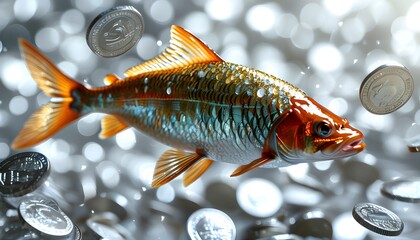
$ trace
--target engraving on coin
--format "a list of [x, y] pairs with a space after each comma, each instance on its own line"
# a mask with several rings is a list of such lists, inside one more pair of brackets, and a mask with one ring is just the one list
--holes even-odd
[[35, 152], [24, 152], [12, 156], [8, 158], [0, 163], [0, 194], [4, 196], [21, 196], [34, 190], [40, 186], [48, 177], [50, 169], [50, 165], [48, 159], [42, 154]]
[[44, 234], [51, 236], [66, 236], [70, 234], [73, 229], [73, 225], [72, 221], [68, 218], [66, 214], [61, 211], [57, 211], [55, 208], [35, 199], [32, 199], [27, 201], [22, 202], [19, 207], [19, 212], [21, 216], [25, 221], [27, 223], [35, 229]]
[[369, 111], [375, 114], [385, 114], [390, 113], [400, 108], [408, 101], [412, 94], [414, 89], [414, 82], [412, 77], [408, 70], [404, 67], [399, 65], [382, 65], [370, 73], [363, 81], [360, 88], [359, 95], [362, 105]]
[[415, 203], [420, 203], [420, 178], [414, 178], [412, 179], [397, 179], [386, 182], [382, 185], [381, 192], [383, 195], [389, 198], [401, 201]]
[[73, 232], [72, 234], [72, 238], [70, 239], [77, 240], [81, 240], [83, 237], [82, 233], [79, 227], [75, 224], [73, 224], [74, 226]]
[[192, 240], [211, 239], [235, 239], [236, 233], [236, 229], [234, 224], [230, 217], [223, 212], [219, 210], [211, 208], [205, 208], [198, 210], [191, 215], [188, 220], [187, 227], [188, 233]]
[[355, 220], [360, 224], [366, 228], [370, 230], [383, 235], [392, 236], [397, 236], [403, 231], [404, 225], [400, 218], [395, 214], [389, 210], [383, 207], [370, 203], [359, 203], [354, 206], [352, 214]]
[[113, 57], [118, 56], [128, 51], [136, 44], [143, 34], [144, 26], [142, 15], [132, 6], [118, 6], [107, 10], [98, 15], [92, 22], [88, 28], [87, 34], [86, 36], [87, 42], [92, 51], [96, 54], [103, 57]]

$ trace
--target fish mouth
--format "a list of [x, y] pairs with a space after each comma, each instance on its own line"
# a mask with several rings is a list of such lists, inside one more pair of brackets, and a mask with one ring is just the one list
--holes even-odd
[[354, 155], [364, 150], [365, 146], [365, 143], [361, 141], [364, 138], [356, 138], [358, 139], [349, 140], [342, 143], [338, 147], [336, 143], [332, 143], [328, 145], [329, 146], [324, 149], [323, 153], [327, 155], [333, 159], [347, 157]]
[[357, 139], [348, 144], [343, 147], [342, 147], [341, 151], [347, 153], [353, 153], [351, 152], [357, 153], [362, 151], [365, 147], [365, 143], [361, 141], [363, 140], [361, 139]]

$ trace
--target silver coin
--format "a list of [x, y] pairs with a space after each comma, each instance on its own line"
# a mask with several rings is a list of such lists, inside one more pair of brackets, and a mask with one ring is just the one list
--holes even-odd
[[420, 203], [420, 178], [414, 178], [412, 179], [397, 179], [386, 182], [382, 185], [381, 190], [381, 194], [389, 198], [405, 202]]
[[396, 214], [385, 208], [371, 203], [359, 203], [354, 206], [352, 214], [355, 220], [360, 224], [366, 228], [372, 231], [383, 235], [392, 236], [396, 236], [402, 233], [404, 226], [402, 221]]
[[21, 196], [37, 189], [48, 177], [50, 170], [50, 164], [47, 158], [43, 154], [35, 152], [24, 152], [11, 156], [0, 163], [0, 194], [4, 196]]
[[235, 239], [236, 233], [236, 229], [234, 224], [231, 218], [223, 212], [219, 210], [211, 208], [203, 208], [193, 213], [188, 219], [187, 226], [188, 234], [192, 240], [211, 239]]
[[412, 96], [414, 88], [414, 83], [413, 78], [409, 72], [404, 66], [398, 65], [382, 65], [370, 73], [363, 81], [360, 88], [359, 95], [362, 105], [369, 111], [375, 114], [385, 114], [393, 112], [403, 106], [409, 99]]
[[35, 199], [30, 199], [30, 200], [22, 202], [19, 207], [19, 212], [24, 221], [32, 227], [41, 233], [48, 236], [55, 237], [59, 237], [68, 236], [72, 231], [74, 227], [72, 222], [64, 212], [58, 210], [46, 203]]
[[121, 55], [131, 49], [139, 40], [143, 34], [144, 24], [142, 15], [132, 6], [117, 6], [101, 13], [92, 21], [87, 30], [86, 39], [89, 46], [94, 53], [103, 57], [113, 57]]

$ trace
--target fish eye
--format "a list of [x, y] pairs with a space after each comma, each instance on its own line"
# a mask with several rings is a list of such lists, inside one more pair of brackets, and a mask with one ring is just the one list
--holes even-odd
[[315, 124], [315, 128], [314, 129], [316, 134], [321, 137], [324, 138], [328, 137], [332, 134], [332, 130], [333, 130], [330, 123], [325, 121], [322, 121]]

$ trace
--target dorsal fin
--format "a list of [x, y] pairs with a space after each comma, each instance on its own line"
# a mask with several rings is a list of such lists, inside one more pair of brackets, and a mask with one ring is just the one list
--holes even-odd
[[170, 45], [158, 56], [137, 66], [128, 69], [124, 74], [128, 77], [137, 75], [141, 73], [170, 69], [185, 66], [196, 63], [215, 62], [219, 62], [223, 61], [215, 52], [199, 39], [192, 34], [181, 27], [173, 25], [171, 29], [171, 34]]
[[107, 74], [104, 78], [104, 82], [106, 85], [110, 85], [119, 80], [118, 76], [117, 76], [114, 74]]

